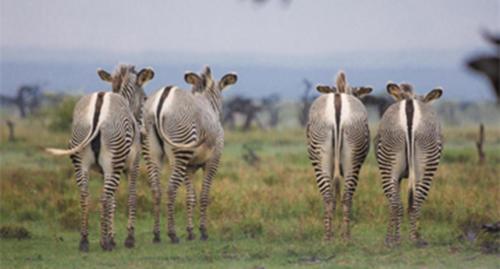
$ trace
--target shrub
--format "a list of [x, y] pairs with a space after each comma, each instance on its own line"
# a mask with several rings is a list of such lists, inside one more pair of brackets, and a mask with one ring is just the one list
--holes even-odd
[[25, 227], [16, 225], [5, 225], [0, 227], [0, 238], [5, 239], [16, 239], [20, 240], [25, 239], [29, 239], [31, 238], [31, 234]]
[[45, 113], [44, 113], [49, 122], [48, 126], [51, 130], [60, 131], [69, 131], [72, 121], [74, 108], [78, 99], [78, 97], [68, 96], [63, 99], [63, 101], [54, 107], [47, 107]]

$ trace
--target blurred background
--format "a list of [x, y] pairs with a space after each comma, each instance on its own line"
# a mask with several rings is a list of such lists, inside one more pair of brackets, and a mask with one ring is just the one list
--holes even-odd
[[[421, 95], [438, 85], [445, 89], [439, 108], [446, 123], [457, 125], [480, 121], [497, 123], [498, 110], [492, 105], [495, 101], [492, 81], [477, 71], [484, 66], [471, 68], [468, 63], [473, 60], [497, 56], [496, 70], [498, 74], [498, 47], [495, 43], [495, 35], [500, 31], [499, 4], [498, 0], [417, 2], [407, 1], [339, 1], [319, 0], [314, 2], [294, 0], [136, 1], [73, 1], [55, 0], [51, 2], [3, 0], [1, 4], [1, 106], [22, 106], [20, 102], [28, 104], [38, 94], [35, 106], [44, 102], [58, 102], [62, 94], [78, 95], [108, 88], [96, 75], [97, 66], [111, 71], [118, 63], [129, 63], [140, 67], [151, 66], [156, 70], [156, 77], [145, 89], [149, 93], [163, 86], [174, 84], [187, 88], [182, 76], [186, 70], [198, 71], [206, 64], [210, 64], [218, 77], [231, 70], [239, 73], [239, 82], [226, 94], [226, 123], [242, 117], [243, 125], [286, 126], [303, 123], [309, 102], [314, 98], [316, 84], [331, 84], [336, 73], [341, 69], [346, 72], [351, 85], [372, 85], [375, 97], [364, 102], [381, 111], [389, 101], [385, 92], [385, 84], [389, 81], [412, 83]], [[25, 107], [19, 114], [29, 113], [30, 107]]]

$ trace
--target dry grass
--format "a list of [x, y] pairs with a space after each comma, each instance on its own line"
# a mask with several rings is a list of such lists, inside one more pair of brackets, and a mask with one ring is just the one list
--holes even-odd
[[[458, 240], [465, 224], [472, 222], [479, 224], [500, 220], [500, 188], [498, 182], [500, 171], [500, 129], [487, 128], [487, 164], [478, 167], [473, 140], [478, 131], [473, 128], [445, 130], [446, 143], [442, 161], [432, 187], [429, 199], [423, 206], [422, 233], [436, 248], [421, 252], [413, 250], [409, 245], [393, 252], [382, 247], [387, 217], [387, 203], [380, 187], [378, 171], [372, 151], [363, 168], [354, 202], [353, 245], [335, 245], [326, 251], [322, 242], [322, 204], [306, 153], [303, 130], [234, 132], [226, 134], [226, 146], [221, 166], [211, 192], [212, 203], [209, 209], [209, 227], [212, 243], [208, 249], [195, 245], [193, 251], [181, 246], [172, 253], [177, 259], [142, 263], [137, 260], [128, 260], [135, 267], [175, 264], [189, 267], [189, 255], [196, 255], [193, 266], [213, 262], [212, 265], [227, 264], [234, 260], [244, 262], [245, 267], [260, 265], [261, 260], [275, 266], [305, 264], [325, 265], [333, 261], [337, 264], [345, 263], [346, 267], [371, 267], [372, 263], [407, 266], [423, 266], [431, 264], [418, 260], [439, 250], [442, 254], [435, 257], [436, 261], [447, 256], [452, 263], [455, 255], [480, 255], [480, 246]], [[41, 240], [50, 246], [45, 254], [58, 260], [57, 253], [49, 253], [63, 244], [75, 258], [78, 241], [79, 208], [78, 195], [69, 159], [52, 157], [43, 153], [41, 149], [46, 146], [64, 146], [69, 134], [51, 132], [38, 121], [25, 121], [17, 127], [18, 142], [8, 143], [5, 127], [1, 133], [0, 225], [25, 225], [32, 233], [35, 246], [30, 253], [36, 253], [37, 247], [44, 248]], [[150, 244], [152, 223], [151, 216], [152, 204], [144, 167], [142, 167], [138, 193], [138, 252], [148, 256], [141, 248], [145, 248], [161, 256], [162, 252]], [[100, 175], [93, 173], [91, 177], [91, 237], [97, 241], [99, 200], [101, 184]], [[123, 236], [126, 223], [126, 180], [122, 180], [118, 196], [116, 227]], [[255, 167], [243, 162], [243, 143], [253, 147], [261, 160]], [[178, 233], [184, 236], [184, 188], [177, 200]], [[27, 264], [11, 259], [7, 252], [0, 257], [12, 266]], [[0, 241], [0, 247], [22, 247], [11, 241]], [[165, 187], [168, 171], [164, 171], [162, 183]], [[407, 261], [395, 260], [396, 255], [406, 257]], [[59, 264], [41, 263], [49, 267], [59, 267]], [[196, 181], [198, 194], [202, 178]], [[165, 240], [164, 219], [163, 214], [162, 232]], [[99, 252], [95, 243], [90, 251]], [[63, 243], [59, 242], [62, 237], [70, 238]], [[21, 251], [16, 255], [29, 255]], [[341, 216], [338, 210], [337, 224]], [[336, 256], [332, 257], [331, 249]]]

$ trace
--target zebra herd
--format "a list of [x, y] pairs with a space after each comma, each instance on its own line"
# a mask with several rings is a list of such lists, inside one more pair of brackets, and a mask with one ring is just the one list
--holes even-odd
[[[217, 81], [207, 65], [201, 73], [187, 72], [183, 78], [192, 87], [190, 92], [174, 86], [163, 87], [146, 98], [143, 86], [154, 77], [154, 71], [148, 67], [137, 72], [133, 65], [119, 65], [113, 75], [99, 68], [97, 74], [102, 80], [111, 84], [112, 92], [98, 92], [82, 97], [77, 103], [74, 110], [71, 139], [67, 150], [48, 148], [48, 152], [57, 155], [70, 155], [74, 167], [77, 185], [80, 191], [81, 217], [81, 239], [79, 247], [81, 251], [89, 251], [88, 230], [88, 186], [90, 169], [96, 169], [104, 176], [104, 185], [101, 197], [101, 231], [100, 244], [103, 250], [111, 250], [115, 247], [114, 232], [115, 195], [122, 172], [127, 175], [129, 186], [127, 236], [125, 246], [131, 249], [135, 244], [136, 187], [141, 151], [146, 163], [149, 184], [153, 195], [154, 215], [153, 242], [160, 242], [160, 207], [161, 201], [160, 176], [163, 164], [167, 161], [172, 170], [167, 187], [167, 207], [168, 235], [172, 243], [179, 243], [175, 227], [174, 208], [177, 191], [182, 184], [186, 185], [187, 229], [189, 241], [195, 239], [193, 215], [197, 200], [192, 177], [201, 167], [204, 173], [200, 201], [200, 240], [207, 240], [207, 212], [211, 183], [217, 171], [224, 144], [224, 132], [221, 124], [222, 106], [222, 91], [237, 82], [237, 75], [230, 72]], [[382, 186], [390, 206], [390, 219], [385, 243], [391, 246], [400, 243], [400, 226], [403, 214], [403, 208], [400, 196], [400, 180], [408, 178], [410, 228], [410, 239], [418, 245], [424, 245], [425, 241], [419, 237], [417, 225], [421, 206], [427, 196], [433, 176], [437, 169], [442, 148], [442, 137], [438, 120], [429, 103], [442, 95], [442, 89], [435, 89], [424, 96], [416, 96], [411, 85], [389, 83], [386, 90], [397, 101], [387, 109], [381, 120], [378, 133], [375, 138], [375, 153], [382, 179]], [[350, 236], [350, 218], [352, 207], [352, 198], [358, 184], [359, 172], [368, 153], [370, 141], [367, 111], [359, 99], [373, 90], [369, 87], [353, 87], [349, 85], [343, 72], [338, 73], [335, 86], [318, 85], [317, 89], [321, 94], [311, 106], [306, 132], [309, 157], [313, 166], [319, 191], [323, 197], [325, 240], [332, 240], [332, 220], [340, 194], [340, 179], [344, 177], [344, 193], [342, 198], [343, 214], [342, 236], [348, 240]]]

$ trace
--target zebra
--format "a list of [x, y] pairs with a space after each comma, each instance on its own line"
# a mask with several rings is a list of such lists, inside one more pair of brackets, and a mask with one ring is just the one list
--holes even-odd
[[77, 185], [80, 190], [80, 203], [82, 212], [81, 221], [81, 238], [79, 247], [80, 251], [88, 252], [89, 248], [88, 235], [88, 193], [89, 169], [95, 169], [104, 175], [104, 184], [101, 199], [101, 235], [100, 244], [103, 250], [110, 251], [115, 247], [114, 234], [115, 193], [118, 187], [122, 171], [127, 172], [129, 183], [129, 215], [127, 227], [128, 235], [125, 241], [125, 246], [129, 248], [135, 245], [134, 231], [136, 207], [136, 184], [140, 155], [140, 134], [139, 125], [142, 115], [142, 105], [146, 97], [142, 86], [154, 77], [154, 71], [150, 68], [146, 68], [137, 73], [133, 65], [119, 65], [113, 75], [99, 68], [97, 72], [101, 80], [112, 83], [112, 92], [97, 92], [83, 97], [79, 100], [74, 108], [71, 139], [67, 150], [48, 148], [48, 152], [57, 155], [70, 155], [74, 167]]
[[309, 112], [309, 118], [306, 130], [309, 158], [313, 166], [319, 190], [323, 198], [324, 208], [324, 240], [328, 241], [332, 240], [332, 218], [336, 208], [337, 199], [340, 199], [340, 179], [342, 175], [345, 179], [344, 185], [345, 191], [342, 199], [343, 207], [343, 222], [342, 235], [345, 240], [350, 240], [350, 219], [352, 204], [352, 199], [358, 183], [358, 175], [369, 149], [369, 132], [366, 107], [357, 99], [372, 92], [372, 87], [351, 87], [347, 84], [345, 73], [341, 70], [336, 77], [336, 88], [322, 85], [317, 86], [317, 90], [322, 94], [313, 103]]
[[387, 91], [397, 102], [391, 105], [384, 114], [381, 120], [378, 132], [374, 140], [376, 157], [382, 179], [383, 192], [389, 201], [390, 217], [385, 243], [389, 246], [400, 244], [400, 226], [403, 215], [403, 207], [400, 196], [400, 183], [403, 178], [408, 178], [408, 189], [409, 195], [408, 212], [410, 220], [410, 239], [418, 246], [424, 246], [428, 243], [419, 237], [417, 223], [419, 219], [421, 206], [426, 199], [429, 191], [432, 179], [438, 167], [442, 148], [442, 137], [440, 124], [436, 114], [429, 103], [441, 97], [442, 89], [437, 87], [424, 96], [419, 96], [415, 94], [411, 85], [407, 84], [397, 84], [390, 82], [387, 85]]
[[178, 188], [182, 184], [186, 184], [187, 194], [186, 200], [188, 241], [195, 238], [193, 231], [193, 211], [196, 205], [196, 195], [192, 180], [196, 171], [201, 167], [204, 171], [200, 202], [200, 226], [201, 240], [208, 240], [207, 225], [207, 209], [209, 202], [209, 192], [212, 180], [217, 171], [224, 144], [224, 132], [221, 124], [222, 112], [222, 91], [237, 82], [237, 74], [229, 73], [223, 76], [219, 82], [213, 79], [210, 67], [206, 66], [201, 75], [191, 72], [186, 72], [184, 77], [186, 82], [193, 86], [191, 91], [185, 91], [175, 86], [163, 87], [149, 97], [145, 105], [145, 115], [144, 119], [145, 131], [143, 147], [143, 152], [146, 160], [148, 176], [153, 187], [155, 221], [153, 231], [154, 237], [153, 242], [160, 242], [159, 220], [161, 195], [159, 179], [162, 162], [168, 159], [172, 172], [168, 181], [167, 192], [168, 198], [167, 207], [168, 235], [172, 243], [180, 243], [175, 231], [174, 205]]

